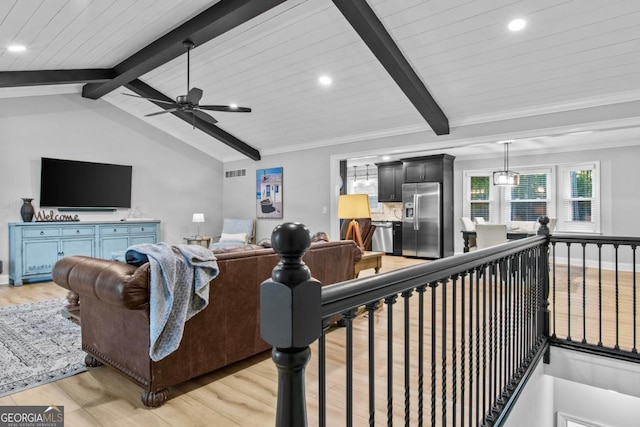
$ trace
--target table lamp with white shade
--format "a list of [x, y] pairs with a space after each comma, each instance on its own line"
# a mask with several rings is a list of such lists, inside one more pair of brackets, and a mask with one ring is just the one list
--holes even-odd
[[200, 223], [204, 223], [204, 214], [202, 213], [194, 213], [192, 218], [192, 222], [197, 224], [197, 232], [196, 237], [198, 237], [200, 235], [199, 230], [199, 225]]

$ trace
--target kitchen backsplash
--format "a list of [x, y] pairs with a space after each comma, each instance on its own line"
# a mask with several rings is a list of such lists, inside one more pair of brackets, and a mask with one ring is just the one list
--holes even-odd
[[371, 217], [373, 221], [402, 221], [402, 203], [381, 203], [382, 207], [382, 212], [372, 212]]

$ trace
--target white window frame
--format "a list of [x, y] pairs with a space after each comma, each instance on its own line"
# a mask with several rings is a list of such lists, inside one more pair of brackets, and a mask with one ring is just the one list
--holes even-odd
[[511, 187], [501, 187], [501, 223], [507, 223], [511, 221], [511, 201], [517, 201], [546, 202], [547, 206], [547, 217], [552, 218], [556, 218], [556, 205], [555, 201], [556, 197], [555, 173], [555, 167], [550, 166], [546, 167], [522, 168], [518, 168], [518, 173], [522, 175], [546, 174], [547, 178], [546, 199], [535, 199], [525, 200], [511, 199]]
[[499, 198], [497, 196], [496, 187], [492, 185], [492, 171], [480, 170], [474, 171], [465, 171], [464, 175], [463, 200], [464, 198], [463, 215], [465, 217], [471, 217], [471, 202], [485, 202], [483, 201], [471, 200], [471, 177], [488, 177], [490, 184], [489, 200], [485, 201], [489, 204], [489, 217], [488, 222], [499, 222], [500, 208]]
[[[587, 233], [601, 233], [600, 172], [600, 161], [595, 161], [576, 164], [569, 164], [559, 165], [560, 186], [558, 190], [559, 212], [556, 230], [564, 232]], [[571, 198], [570, 173], [582, 170], [592, 170], [592, 197], [587, 199]], [[590, 200], [592, 216], [591, 222], [581, 222], [568, 220], [568, 215], [569, 203], [577, 200]]]

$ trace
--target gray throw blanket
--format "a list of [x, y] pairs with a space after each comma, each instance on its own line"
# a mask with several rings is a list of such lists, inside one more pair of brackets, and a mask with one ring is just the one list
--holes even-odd
[[215, 256], [208, 248], [192, 245], [183, 245], [171, 246], [165, 243], [156, 244], [140, 244], [129, 247], [124, 258], [128, 260], [140, 260], [148, 257], [150, 265], [150, 338], [149, 356], [155, 361], [161, 360], [179, 347], [186, 321], [202, 310], [208, 305], [209, 291], [209, 282], [218, 275], [219, 271]]

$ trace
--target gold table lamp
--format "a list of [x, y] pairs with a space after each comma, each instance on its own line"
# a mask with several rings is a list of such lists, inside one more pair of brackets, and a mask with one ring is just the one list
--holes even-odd
[[358, 218], [371, 218], [368, 194], [349, 194], [347, 195], [340, 195], [338, 203], [338, 218], [351, 220], [348, 227], [345, 239], [350, 240], [348, 239], [354, 240], [361, 249], [364, 249], [362, 238], [359, 225], [357, 221]]

